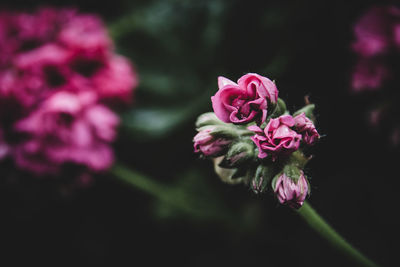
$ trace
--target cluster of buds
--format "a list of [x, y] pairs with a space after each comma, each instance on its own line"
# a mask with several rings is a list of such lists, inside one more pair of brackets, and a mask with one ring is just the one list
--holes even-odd
[[218, 78], [219, 91], [211, 98], [214, 111], [200, 115], [196, 123], [198, 133], [194, 138], [194, 151], [205, 157], [213, 159], [216, 172], [224, 182], [234, 184], [243, 183], [249, 186], [256, 194], [263, 193], [269, 190], [273, 192], [281, 204], [286, 204], [293, 208], [300, 208], [310, 191], [310, 187], [303, 170], [309, 159], [302, 152], [303, 147], [315, 144], [321, 138], [314, 125], [313, 104], [308, 104], [291, 116], [284, 101], [278, 97], [278, 91], [274, 82], [267, 78], [256, 74], [250, 73], [241, 77], [237, 83], [223, 77]]

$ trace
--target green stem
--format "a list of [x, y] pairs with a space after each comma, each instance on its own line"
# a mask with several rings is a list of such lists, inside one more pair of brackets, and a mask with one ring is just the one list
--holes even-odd
[[169, 185], [164, 184], [150, 178], [136, 171], [130, 169], [120, 164], [115, 164], [111, 170], [114, 177], [126, 183], [151, 195], [157, 199], [172, 206], [198, 220], [215, 220], [215, 219], [223, 221], [229, 224], [231, 221], [236, 221], [232, 214], [223, 207], [221, 207], [215, 204], [209, 203], [205, 197], [189, 193], [179, 186]]
[[171, 187], [166, 185], [161, 184], [155, 181], [136, 171], [127, 168], [120, 164], [115, 164], [111, 170], [111, 172], [114, 176], [120, 180], [153, 196], [154, 197], [173, 205], [188, 213], [196, 213], [196, 210], [193, 209], [188, 201], [186, 201], [186, 197], [182, 192]]
[[330, 244], [353, 260], [359, 264], [363, 266], [379, 266], [370, 260], [350, 244], [342, 237], [321, 217], [318, 214], [311, 206], [309, 203], [305, 202], [301, 209], [298, 210], [299, 215], [318, 233], [327, 240]]

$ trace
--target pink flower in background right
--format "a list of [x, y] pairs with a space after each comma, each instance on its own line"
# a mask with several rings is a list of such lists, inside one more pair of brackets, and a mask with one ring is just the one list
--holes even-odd
[[[400, 111], [397, 103], [400, 95], [398, 89], [400, 73], [399, 65], [400, 59], [400, 8], [388, 5], [386, 6], [372, 6], [355, 22], [354, 29], [354, 42], [350, 45], [356, 56], [354, 65], [352, 71], [350, 85], [351, 91], [358, 94], [369, 91], [368, 95], [372, 97], [371, 104], [367, 109], [375, 111], [366, 115], [372, 130], [384, 133], [388, 138], [393, 146], [398, 146], [400, 142], [397, 141], [398, 132], [400, 125], [397, 118]], [[392, 116], [388, 116], [390, 112]]]
[[365, 12], [354, 25], [354, 41], [351, 46], [357, 57], [357, 62], [353, 70], [351, 85], [354, 92], [359, 92], [365, 90], [376, 90], [381, 88], [390, 77], [391, 70], [390, 61], [394, 54], [397, 54], [400, 48], [400, 9], [393, 6], [374, 6]]

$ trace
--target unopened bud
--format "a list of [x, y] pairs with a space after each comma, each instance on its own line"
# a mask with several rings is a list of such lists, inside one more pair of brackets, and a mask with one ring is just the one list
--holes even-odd
[[272, 166], [268, 167], [267, 166], [259, 165], [257, 168], [254, 176], [250, 183], [250, 186], [254, 193], [258, 194], [266, 191], [267, 187], [273, 176], [273, 170]]
[[255, 152], [255, 147], [253, 142], [249, 138], [248, 140], [244, 139], [231, 145], [224, 159], [221, 163], [220, 166], [226, 168], [233, 168], [238, 167], [244, 164], [250, 160], [254, 158]]
[[205, 129], [201, 131], [194, 137], [193, 141], [194, 143], [194, 151], [197, 153], [201, 153], [205, 156], [216, 157], [224, 154], [228, 148], [228, 147], [231, 142], [231, 140], [226, 139], [222, 138], [218, 138], [213, 135], [212, 134], [212, 129]]
[[314, 109], [315, 109], [315, 105], [313, 104], [308, 104], [294, 113], [293, 116], [294, 117], [298, 115], [299, 115], [304, 112], [306, 117], [310, 118], [313, 121], [315, 121], [315, 117], [313, 113]]
[[[297, 209], [301, 207], [304, 203], [305, 199], [309, 192], [308, 182], [304, 175], [303, 171], [299, 170], [295, 172], [294, 167], [285, 171], [285, 170], [274, 178], [272, 182], [272, 186], [276, 196], [281, 204], [286, 204], [293, 208]], [[291, 174], [293, 176], [287, 176]]]

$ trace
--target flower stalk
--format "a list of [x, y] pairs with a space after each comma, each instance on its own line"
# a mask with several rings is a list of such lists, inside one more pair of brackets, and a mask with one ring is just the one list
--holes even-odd
[[306, 200], [300, 209], [296, 210], [301, 217], [307, 222], [309, 226], [313, 229], [321, 236], [325, 239], [334, 247], [341, 252], [347, 256], [356, 263], [362, 266], [377, 267], [375, 266], [380, 266], [369, 259], [360, 252], [349, 243], [330, 226], [312, 207]]

